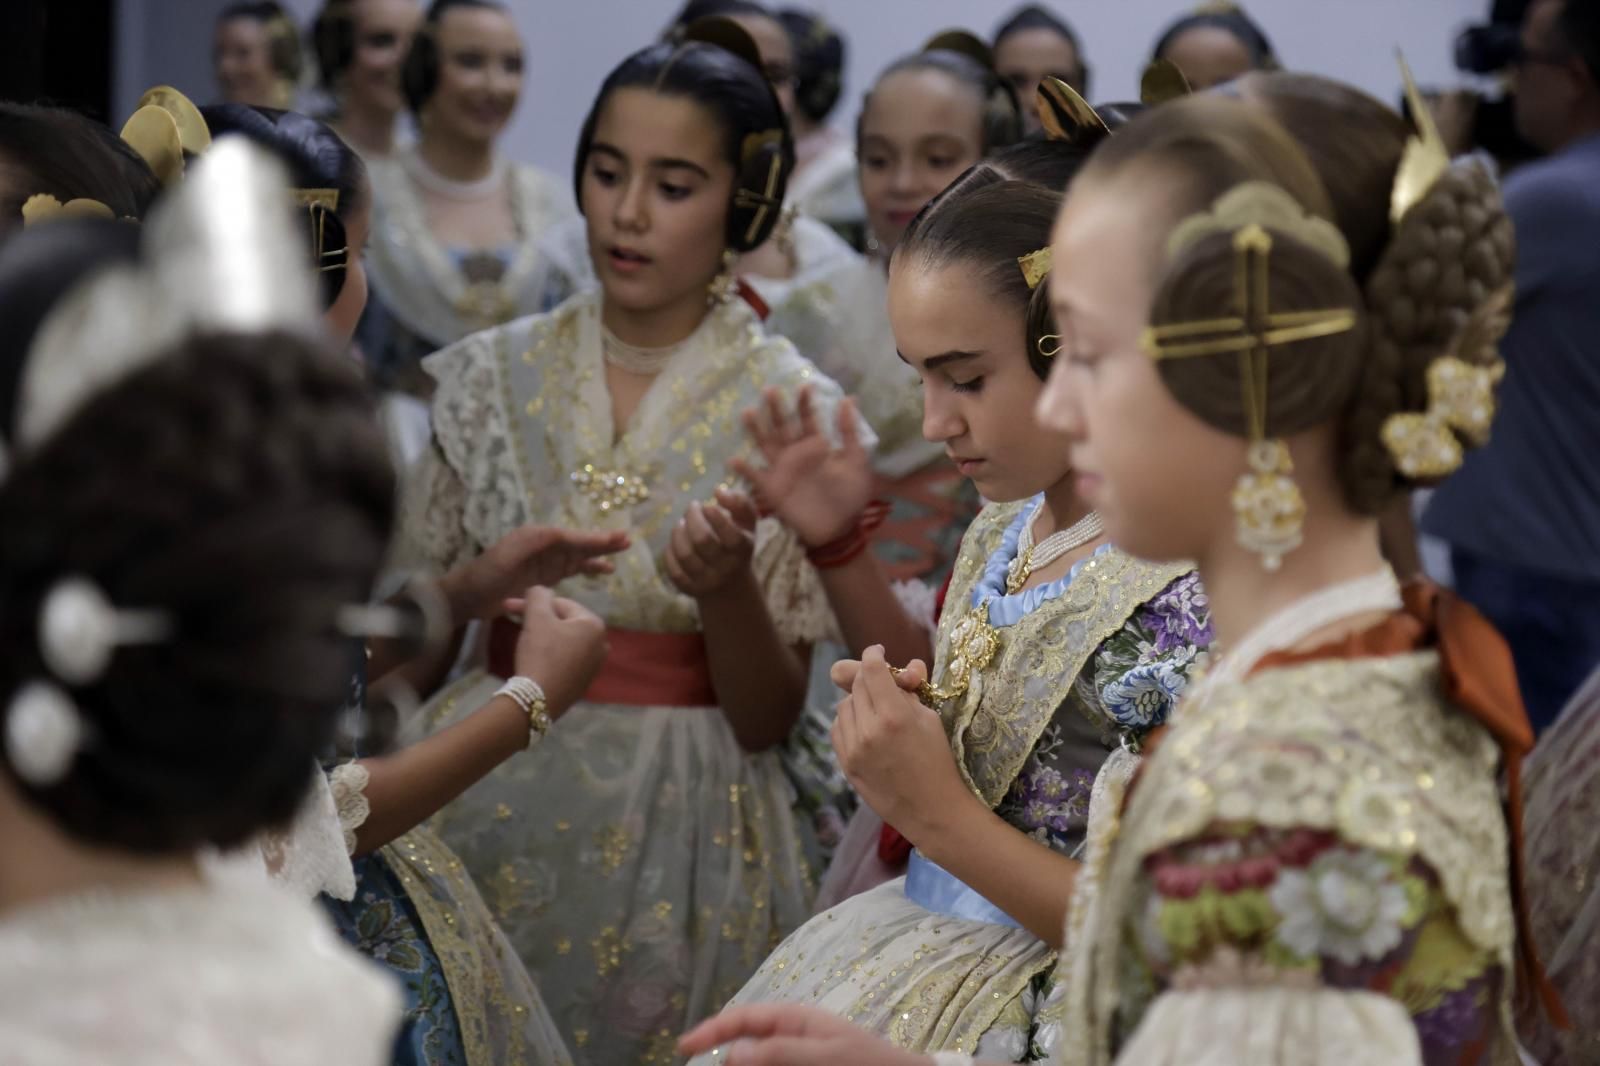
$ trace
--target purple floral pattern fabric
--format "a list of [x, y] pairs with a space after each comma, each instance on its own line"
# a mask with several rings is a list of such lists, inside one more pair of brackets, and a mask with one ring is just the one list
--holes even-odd
[[1008, 822], [1050, 848], [1072, 855], [1082, 843], [1095, 775], [1108, 752], [1123, 743], [1136, 744], [1152, 729], [1164, 723], [1203, 657], [1213, 635], [1208, 601], [1197, 574], [1191, 573], [1175, 581], [1137, 611], [1119, 631], [1104, 642], [1090, 660], [997, 811]]

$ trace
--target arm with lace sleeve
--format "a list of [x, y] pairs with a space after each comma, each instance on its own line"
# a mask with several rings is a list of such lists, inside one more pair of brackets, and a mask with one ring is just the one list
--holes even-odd
[[414, 467], [403, 492], [401, 531], [396, 551], [397, 563], [403, 568], [441, 575], [468, 561], [477, 553], [463, 523], [467, 502], [467, 486], [445, 459], [437, 443], [431, 443]]

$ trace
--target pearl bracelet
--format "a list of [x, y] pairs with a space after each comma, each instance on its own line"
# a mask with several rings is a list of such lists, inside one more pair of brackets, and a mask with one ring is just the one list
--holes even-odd
[[528, 717], [529, 735], [527, 747], [531, 748], [537, 741], [542, 740], [553, 723], [548, 713], [545, 693], [538, 683], [527, 677], [517, 676], [509, 679], [494, 693], [496, 697], [506, 697], [518, 705]]

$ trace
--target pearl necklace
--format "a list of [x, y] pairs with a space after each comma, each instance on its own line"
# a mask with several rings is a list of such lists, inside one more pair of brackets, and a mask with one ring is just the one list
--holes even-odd
[[602, 325], [602, 346], [604, 358], [607, 363], [627, 372], [643, 376], [658, 375], [683, 347], [685, 342], [655, 348], [636, 346], [623, 341], [607, 328]]
[[1008, 595], [1016, 594], [1024, 587], [1034, 571], [1044, 568], [1068, 553], [1088, 543], [1103, 533], [1103, 519], [1095, 512], [1091, 512], [1069, 528], [1055, 532], [1038, 545], [1034, 544], [1034, 524], [1046, 505], [1042, 500], [1029, 516], [1019, 536], [1016, 555], [1007, 571], [1006, 591]]
[[1196, 703], [1217, 686], [1241, 681], [1267, 655], [1294, 647], [1318, 631], [1344, 619], [1367, 613], [1396, 610], [1403, 606], [1399, 584], [1391, 568], [1386, 565], [1374, 573], [1329, 587], [1293, 602], [1255, 627], [1208, 670], [1195, 695]]
[[505, 184], [506, 168], [503, 160], [496, 157], [487, 176], [473, 181], [460, 181], [446, 177], [431, 167], [422, 156], [419, 149], [413, 149], [401, 157], [406, 170], [419, 187], [443, 198], [460, 202], [473, 202], [485, 200], [499, 193]]

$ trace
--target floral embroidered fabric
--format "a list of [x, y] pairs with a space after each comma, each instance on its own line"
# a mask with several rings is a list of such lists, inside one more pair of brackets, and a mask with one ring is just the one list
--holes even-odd
[[[1509, 1031], [1508, 976], [1513, 938], [1505, 824], [1496, 787], [1497, 746], [1484, 730], [1440, 699], [1437, 654], [1424, 652], [1369, 659], [1324, 661], [1264, 671], [1240, 684], [1220, 687], [1202, 704], [1184, 707], [1132, 790], [1104, 868], [1061, 1003], [1046, 1006], [1065, 1025], [1059, 1046], [1063, 1063], [1173, 1062], [1180, 1047], [1208, 1062], [1269, 1063], [1274, 1050], [1296, 1045], [1309, 1063], [1333, 1063], [1329, 1049], [1399, 1047], [1404, 1061], [1446, 1065], [1516, 1061]], [[1240, 1024], [1231, 1036], [1214, 1024], [1224, 1009]]]

